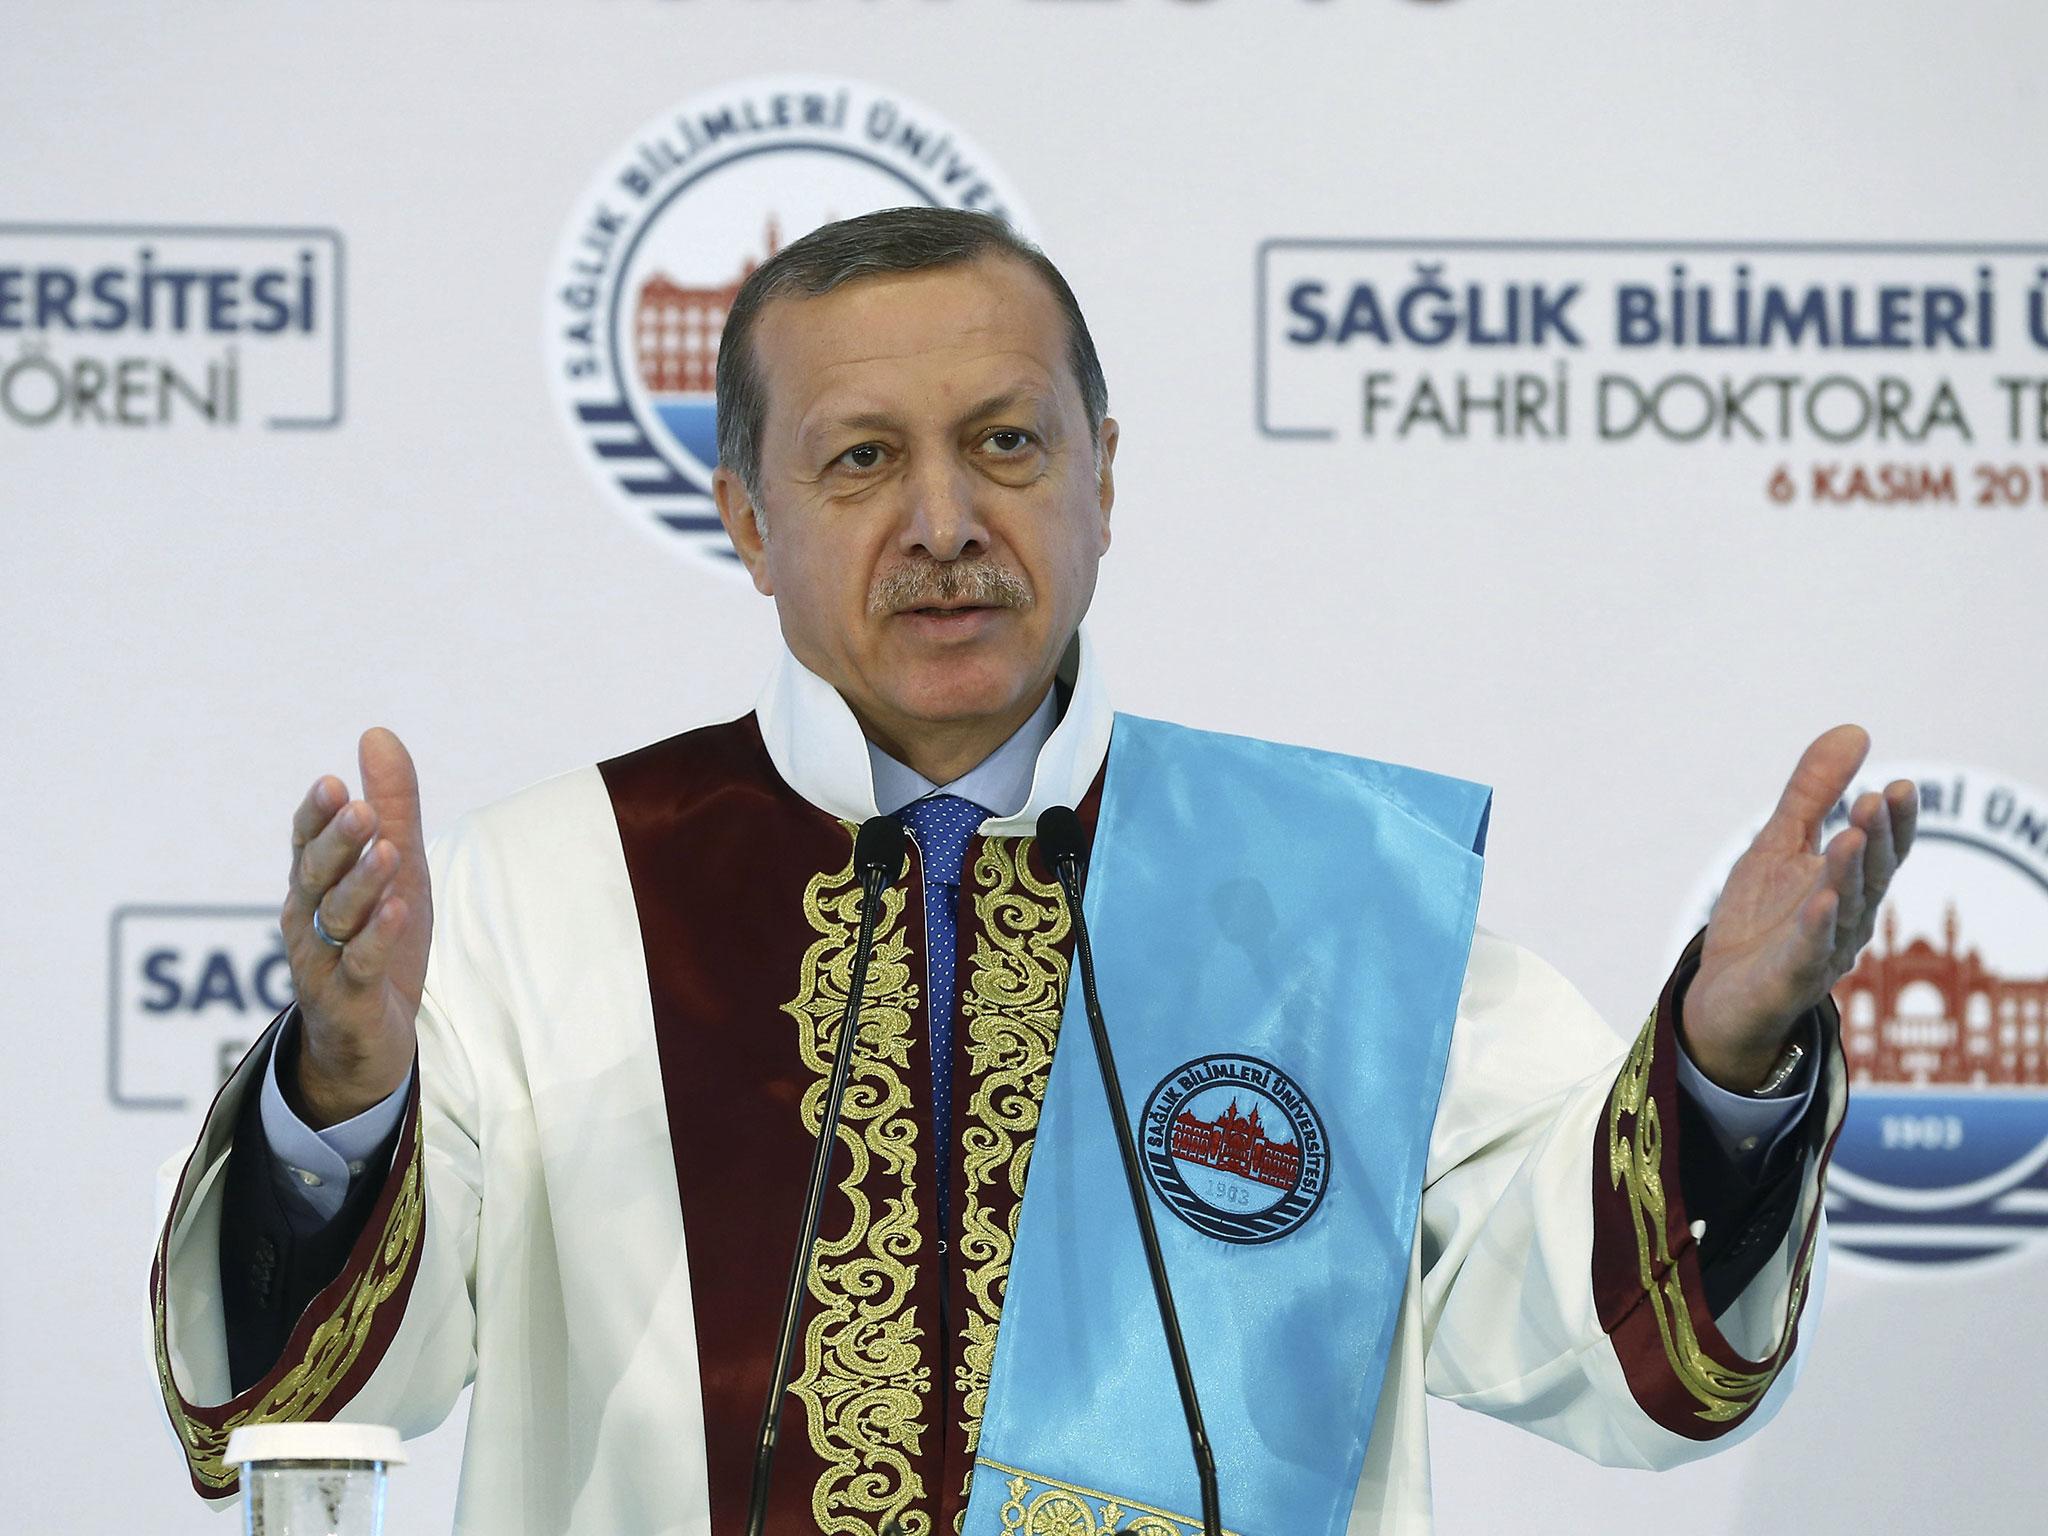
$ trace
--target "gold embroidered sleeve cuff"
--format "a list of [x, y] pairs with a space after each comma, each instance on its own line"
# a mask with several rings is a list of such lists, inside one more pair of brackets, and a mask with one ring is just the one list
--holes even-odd
[[[274, 1368], [248, 1389], [216, 1405], [197, 1404], [184, 1395], [172, 1366], [168, 1295], [171, 1238], [209, 1161], [204, 1140], [181, 1174], [151, 1269], [151, 1297], [156, 1365], [167, 1412], [184, 1451], [194, 1489], [210, 1501], [233, 1497], [239, 1490], [239, 1470], [223, 1462], [228, 1436], [234, 1428], [260, 1423], [322, 1421], [334, 1418], [364, 1386], [390, 1346], [418, 1269], [425, 1225], [425, 1182], [422, 1156], [419, 1073], [415, 1072], [388, 1178], [340, 1274], [307, 1305]], [[268, 1036], [256, 1052], [268, 1052]]]
[[1813, 1137], [1782, 1264], [1751, 1283], [1766, 1286], [1790, 1273], [1771, 1343], [1758, 1358], [1743, 1354], [1728, 1338], [1708, 1305], [1699, 1247], [1681, 1183], [1676, 989], [1691, 969], [1703, 936], [1689, 945], [1625, 1060], [1597, 1125], [1593, 1162], [1593, 1289], [1598, 1318], [1613, 1345], [1634, 1399], [1651, 1419], [1671, 1432], [1699, 1441], [1715, 1440], [1746, 1420], [1793, 1354], [1820, 1231], [1822, 1180], [1846, 1108], [1847, 1082], [1839, 1041], [1839, 1020], [1832, 1003], [1823, 1004], [1820, 1073], [1826, 1114], [1816, 1113], [1806, 1134]]

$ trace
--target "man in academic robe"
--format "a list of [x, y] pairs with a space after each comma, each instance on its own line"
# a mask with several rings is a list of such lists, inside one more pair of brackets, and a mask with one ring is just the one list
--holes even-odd
[[[1297, 785], [1344, 783], [1331, 815], [1275, 843], [1301, 874], [1388, 890], [1387, 923], [1434, 905], [1433, 946], [1357, 991], [1290, 996], [1261, 1036], [1306, 1054], [1340, 1037], [1366, 1053], [1419, 1039], [1405, 1137], [1375, 1162], [1342, 1085], [1299, 1076], [1321, 1108], [1288, 1130], [1217, 1103], [1185, 1126], [1260, 1141], [1267, 1183], [1301, 1193], [1304, 1161], [1326, 1157], [1297, 1227], [1232, 1244], [1229, 1212], [1156, 1202], [1191, 1294], [1223, 1272], [1283, 1277], [1189, 1337], [1204, 1401], [1288, 1405], [1285, 1372], [1247, 1383], [1231, 1362], [1254, 1328], [1344, 1365], [1326, 1403], [1221, 1443], [1225, 1523], [1244, 1534], [1428, 1529], [1425, 1392], [1522, 1425], [1605, 1463], [1670, 1467], [1754, 1432], [1792, 1384], [1824, 1265], [1821, 1180], [1847, 1092], [1828, 988], [1851, 966], [1914, 827], [1911, 784], [1862, 797], [1824, 850], [1819, 829], [1868, 750], [1855, 726], [1822, 734], [1628, 1045], [1540, 960], [1471, 924], [1489, 802], [1476, 785], [1115, 717], [1083, 620], [1109, 539], [1117, 429], [1081, 311], [1054, 267], [1000, 224], [974, 215], [904, 208], [825, 227], [760, 267], [731, 310], [719, 360], [719, 507], [737, 554], [776, 607], [786, 648], [754, 712], [549, 781], [465, 818], [427, 849], [411, 758], [388, 731], [363, 736], [360, 798], [323, 776], [297, 809], [283, 928], [299, 998], [229, 1078], [190, 1153], [169, 1165], [152, 1293], [161, 1391], [201, 1496], [234, 1494], [225, 1435], [247, 1422], [347, 1418], [425, 1432], [473, 1385], [457, 1530], [484, 1533], [738, 1532], [782, 1297], [861, 920], [853, 830], [884, 813], [910, 830], [910, 868], [883, 897], [770, 1503], [769, 1532], [1195, 1531], [1188, 1451], [1177, 1418], [1133, 1411], [1163, 1372], [1155, 1314], [1092, 1296], [1090, 1265], [1130, 1264], [1129, 1210], [1088, 1227], [1087, 1099], [1058, 1088], [1086, 1034], [1066, 1024], [1074, 916], [1033, 837], [1040, 811], [1070, 804], [1092, 837], [1089, 911], [1107, 967], [1111, 888], [1172, 843], [1171, 777], [1185, 762], [1268, 764], [1283, 825]], [[1280, 921], [1224, 878], [1181, 925], [1198, 945], [1345, 968], [1384, 943], [1285, 906]], [[1139, 1060], [1240, 1062], [1197, 989], [1129, 1042]], [[1080, 1449], [1033, 1451], [1031, 1362], [1069, 1350], [1095, 1367], [1043, 1389], [1068, 1393]], [[1293, 1482], [1327, 1512], [1294, 1524], [1240, 1490]], [[1393, 1243], [1373, 1259], [1336, 1224], [1347, 1199]], [[1330, 1296], [1370, 1300], [1385, 1322], [1352, 1342]], [[1386, 828], [1369, 849], [1321, 828]]]

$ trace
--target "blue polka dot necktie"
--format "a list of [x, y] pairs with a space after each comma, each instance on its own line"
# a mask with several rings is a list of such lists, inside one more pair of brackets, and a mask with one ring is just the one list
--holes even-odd
[[956, 995], [955, 984], [958, 909], [964, 854], [969, 841], [990, 812], [963, 797], [936, 793], [913, 802], [895, 814], [914, 836], [922, 858], [928, 964], [928, 1020], [932, 1072], [936, 1207], [942, 1242], [948, 1230], [950, 1199], [951, 1064]]

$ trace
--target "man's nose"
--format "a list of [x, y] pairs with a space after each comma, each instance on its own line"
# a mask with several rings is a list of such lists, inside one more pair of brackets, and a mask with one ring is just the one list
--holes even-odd
[[977, 504], [975, 479], [968, 468], [951, 455], [927, 455], [907, 479], [908, 502], [900, 538], [900, 552], [946, 562], [987, 552], [990, 536]]

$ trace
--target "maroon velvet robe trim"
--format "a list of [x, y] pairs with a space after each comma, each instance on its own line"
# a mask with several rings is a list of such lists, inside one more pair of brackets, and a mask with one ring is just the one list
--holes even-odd
[[[849, 867], [852, 827], [809, 803], [779, 777], [751, 717], [687, 733], [602, 764], [638, 909], [687, 1245], [701, 1379], [712, 1529], [721, 1535], [743, 1529], [756, 1439], [815, 1138], [802, 1128], [801, 1101], [821, 1075], [802, 1059], [799, 1022], [785, 1008], [799, 995], [804, 958], [820, 935], [804, 911], [809, 883]], [[953, 1530], [972, 1460], [958, 1377], [972, 1311], [959, 1251], [965, 1149], [977, 1084], [966, 1021], [956, 1009], [952, 1186], [957, 1193], [945, 1259], [949, 1336], [940, 1342], [940, 1254], [929, 1167], [915, 1168], [917, 1238], [908, 1306], [925, 1383], [911, 1468], [923, 1496], [901, 1513], [923, 1512], [935, 1533]], [[769, 1514], [770, 1532], [812, 1533], [826, 1514], [842, 1529], [875, 1530], [879, 1519], [846, 1503], [843, 1476], [826, 1511], [813, 1507], [831, 1465], [814, 1450], [807, 1404], [794, 1392], [785, 1401]], [[932, 1146], [921, 867], [913, 847], [901, 908], [888, 931], [906, 944], [911, 1003], [904, 1111], [921, 1158]], [[983, 930], [973, 888], [984, 839], [974, 838], [966, 853], [956, 977], [970, 989]], [[854, 1223], [849, 1156], [842, 1143], [820, 1229], [828, 1242]], [[1007, 1231], [1018, 1199], [1000, 1178], [980, 1193], [988, 1217]], [[875, 1159], [862, 1186], [873, 1216], [902, 1185]], [[1100, 795], [1100, 776], [1078, 810], [1091, 833]], [[792, 1381], [803, 1375], [802, 1346], [819, 1305], [809, 1298]], [[1027, 848], [1035, 877], [1049, 875]]]

